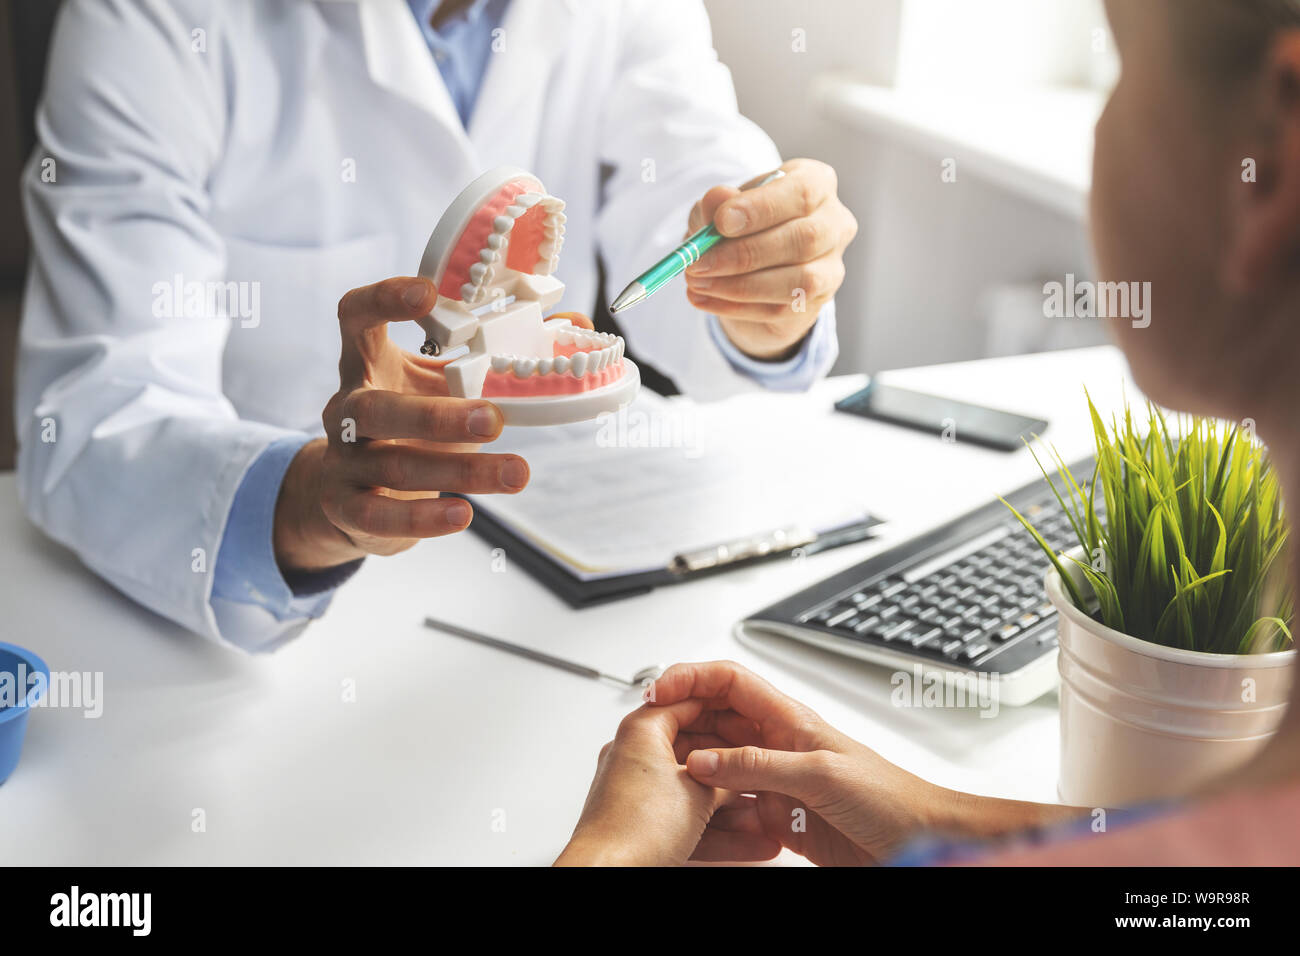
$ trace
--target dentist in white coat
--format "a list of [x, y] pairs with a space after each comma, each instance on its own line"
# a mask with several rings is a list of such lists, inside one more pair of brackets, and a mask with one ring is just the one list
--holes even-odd
[[[415, 354], [422, 334], [411, 320], [433, 306], [432, 284], [409, 276], [442, 209], [480, 171], [503, 163], [527, 168], [567, 203], [563, 308], [587, 311], [596, 299], [598, 254], [617, 289], [710, 219], [734, 241], [716, 247], [678, 288], [623, 316], [630, 351], [669, 375], [685, 393], [706, 398], [748, 387], [802, 389], [827, 371], [836, 354], [832, 297], [843, 276], [841, 253], [857, 229], [825, 164], [793, 159], [783, 180], [739, 195], [734, 185], [781, 164], [770, 139], [738, 113], [728, 71], [717, 62], [700, 0], [66, 0], [56, 31], [35, 149], [24, 175], [24, 198], [34, 249], [21, 332], [17, 410], [20, 491], [31, 519], [124, 593], [191, 630], [252, 651], [273, 648], [302, 630], [366, 554], [388, 554], [468, 525], [470, 505], [436, 492], [513, 493], [529, 480], [522, 458], [483, 452], [502, 424], [491, 403], [447, 397], [438, 363]], [[345, 418], [355, 422], [355, 442], [341, 434]]]

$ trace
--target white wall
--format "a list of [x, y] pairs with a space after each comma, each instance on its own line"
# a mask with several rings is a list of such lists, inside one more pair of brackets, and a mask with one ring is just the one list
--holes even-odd
[[[1093, 53], [1094, 30], [1104, 25], [1099, 0], [704, 0], [712, 16], [716, 50], [733, 72], [741, 109], [766, 128], [785, 156], [812, 156], [832, 164], [839, 171], [841, 197], [858, 218], [862, 229], [846, 257], [848, 276], [837, 300], [841, 327], [841, 371], [872, 370], [978, 357], [996, 350], [983, 313], [991, 291], [1011, 283], [1035, 283], [1070, 272], [1089, 273], [1084, 225], [972, 178], [940, 188], [935, 160], [876, 136], [848, 130], [813, 108], [808, 88], [815, 77], [828, 72], [848, 72], [870, 84], [919, 87], [1105, 82], [1114, 60]], [[1033, 330], [1019, 336], [1029, 347], [1097, 340], [1096, 330]]]

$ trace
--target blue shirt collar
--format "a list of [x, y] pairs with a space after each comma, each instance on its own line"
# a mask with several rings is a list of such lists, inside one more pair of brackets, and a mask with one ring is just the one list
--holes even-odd
[[[414, 15], [422, 27], [427, 27], [441, 0], [408, 0], [408, 4]], [[461, 19], [471, 23], [481, 17], [485, 8], [491, 0], [473, 0], [469, 5], [458, 12], [453, 19]]]

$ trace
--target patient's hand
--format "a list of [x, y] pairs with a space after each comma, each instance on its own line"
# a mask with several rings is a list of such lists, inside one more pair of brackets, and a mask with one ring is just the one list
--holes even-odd
[[956, 795], [909, 774], [830, 726], [809, 708], [784, 695], [750, 671], [731, 661], [675, 665], [654, 683], [655, 706], [675, 707], [691, 699], [703, 705], [698, 717], [683, 729], [688, 733], [721, 741], [690, 753], [686, 764], [695, 780], [737, 792], [757, 793], [756, 813], [766, 835], [820, 865], [856, 865], [883, 861], [915, 835], [944, 825], [946, 809]]
[[680, 733], [681, 728], [702, 718], [704, 702], [685, 698], [670, 706], [643, 706], [623, 719], [614, 740], [602, 749], [594, 779], [580, 820], [568, 845], [555, 865], [680, 865], [689, 859], [743, 861], [768, 860], [779, 852], [780, 844], [761, 834], [753, 798], [740, 797], [694, 781], [680, 762], [693, 746], [717, 743], [720, 738]]
[[726, 662], [673, 665], [654, 685], [654, 706], [677, 707], [689, 700], [703, 705], [696, 718], [683, 727], [683, 738], [700, 742], [687, 757], [688, 772], [700, 783], [741, 793], [757, 793], [756, 814], [766, 835], [820, 865], [872, 863], [888, 859], [906, 842], [924, 833], [967, 838], [989, 837], [1073, 818], [1086, 810], [977, 796], [941, 788], [907, 772], [830, 726], [809, 708], [784, 695], [740, 665]]

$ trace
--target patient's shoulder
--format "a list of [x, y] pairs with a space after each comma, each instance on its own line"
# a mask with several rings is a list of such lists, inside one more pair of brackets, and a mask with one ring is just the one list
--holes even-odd
[[1300, 857], [1300, 780], [1258, 791], [1234, 793], [1192, 806], [1185, 806], [1160, 813], [1132, 825], [1025, 848], [1004, 850], [964, 863], [991, 866], [1195, 866], [1216, 865], [1259, 866], [1294, 865]]

